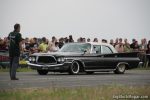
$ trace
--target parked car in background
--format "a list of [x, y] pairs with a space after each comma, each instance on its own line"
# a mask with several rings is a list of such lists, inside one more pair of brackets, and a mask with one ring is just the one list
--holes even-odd
[[0, 50], [0, 68], [5, 68], [9, 66], [9, 55], [8, 51], [4, 50]]
[[138, 56], [138, 52], [126, 53], [118, 53], [112, 45], [105, 43], [96, 43], [92, 42], [90, 43], [68, 43], [63, 46], [58, 52], [48, 53], [37, 53], [33, 54], [29, 57], [29, 61], [28, 66], [32, 68], [33, 69], [37, 70], [38, 74], [42, 75], [46, 75], [49, 71], [56, 72], [69, 72], [69, 74], [77, 74], [80, 72], [86, 72], [87, 74], [91, 74], [95, 72], [112, 71], [116, 74], [122, 74], [124, 73], [126, 69], [130, 69], [135, 68], [140, 64], [141, 64], [140, 60]]
[[[9, 68], [10, 63], [9, 60], [9, 51], [7, 50], [0, 50], [0, 68]], [[28, 55], [24, 55], [26, 56], [21, 56], [20, 58], [19, 65], [21, 68], [29, 66], [27, 64], [28, 60], [27, 59]]]

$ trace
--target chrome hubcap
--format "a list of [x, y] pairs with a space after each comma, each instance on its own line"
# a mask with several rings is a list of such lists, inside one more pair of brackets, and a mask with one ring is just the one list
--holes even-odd
[[122, 72], [124, 72], [125, 68], [125, 65], [120, 65], [119, 67], [119, 71]]
[[74, 73], [78, 73], [79, 71], [79, 64], [76, 62], [74, 62], [72, 66], [72, 72]]

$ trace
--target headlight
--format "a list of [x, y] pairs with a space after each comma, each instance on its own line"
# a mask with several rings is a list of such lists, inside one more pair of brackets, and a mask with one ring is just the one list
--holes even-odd
[[60, 62], [64, 62], [65, 61], [64, 57], [60, 57], [60, 59], [59, 57], [57, 61]]
[[29, 57], [29, 61], [32, 62], [30, 61], [35, 62], [36, 60], [36, 58], [34, 57]]
[[35, 57], [32, 57], [32, 61], [35, 62], [36, 61]]
[[29, 57], [29, 61], [32, 61], [32, 57]]

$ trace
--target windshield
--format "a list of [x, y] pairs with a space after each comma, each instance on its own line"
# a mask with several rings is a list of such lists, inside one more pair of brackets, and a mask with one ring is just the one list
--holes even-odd
[[60, 50], [60, 52], [80, 52], [83, 53], [86, 49], [86, 52], [89, 52], [91, 48], [91, 44], [87, 43], [68, 43], [64, 45]]

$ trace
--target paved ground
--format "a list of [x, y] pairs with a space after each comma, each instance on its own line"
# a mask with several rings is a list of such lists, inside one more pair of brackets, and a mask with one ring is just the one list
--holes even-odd
[[105, 85], [114, 84], [129, 85], [139, 85], [141, 86], [146, 85], [150, 85], [150, 70], [128, 70], [130, 71], [126, 71], [126, 73], [121, 75], [117, 75], [112, 73], [113, 72], [101, 73], [96, 73], [92, 75], [80, 74], [82, 75], [69, 75], [66, 73], [50, 73], [47, 75], [42, 76], [37, 74], [36, 72], [18, 72], [17, 75], [20, 80], [16, 81], [11, 81], [9, 78], [9, 73], [7, 72], [1, 72], [0, 75], [0, 89], [4, 89], [21, 88], [29, 88], [34, 87], [32, 88], [40, 87], [38, 88], [45, 87], [69, 87], [88, 86], [94, 86]]

